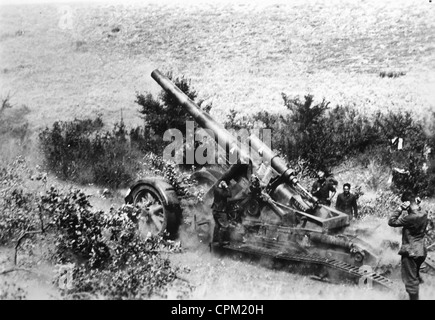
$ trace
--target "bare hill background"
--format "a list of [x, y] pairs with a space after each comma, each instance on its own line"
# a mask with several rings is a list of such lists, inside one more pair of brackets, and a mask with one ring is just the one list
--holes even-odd
[[[311, 92], [318, 99], [325, 98], [334, 104], [354, 104], [357, 108], [368, 111], [401, 108], [415, 111], [416, 115], [423, 118], [435, 107], [435, 35], [434, 4], [427, 1], [410, 1], [396, 0], [392, 1], [251, 1], [191, 1], [183, 2], [171, 1], [127, 2], [123, 4], [114, 2], [85, 2], [73, 4], [36, 4], [0, 7], [0, 81], [3, 95], [10, 92], [14, 103], [27, 105], [31, 110], [28, 118], [35, 130], [60, 118], [64, 120], [101, 113], [108, 122], [118, 120], [122, 107], [127, 121], [138, 122], [135, 92], [151, 91], [156, 92], [159, 88], [150, 77], [150, 72], [156, 68], [192, 79], [192, 84], [204, 98], [214, 102], [213, 114], [222, 119], [231, 107], [246, 114], [261, 110], [284, 111], [281, 93], [300, 96]], [[397, 78], [383, 78], [378, 75], [383, 71], [403, 72], [407, 74]]]

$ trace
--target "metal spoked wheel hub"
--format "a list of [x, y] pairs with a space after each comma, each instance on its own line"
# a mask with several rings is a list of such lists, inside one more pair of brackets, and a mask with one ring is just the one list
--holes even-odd
[[137, 194], [135, 201], [136, 207], [140, 209], [141, 213], [138, 219], [139, 230], [141, 234], [147, 237], [158, 234], [162, 233], [164, 231], [165, 225], [164, 207], [156, 195], [152, 194], [152, 192], [148, 190], [143, 190]]

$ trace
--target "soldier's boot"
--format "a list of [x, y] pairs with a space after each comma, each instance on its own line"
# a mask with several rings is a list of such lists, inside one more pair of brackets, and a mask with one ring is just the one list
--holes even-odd
[[409, 299], [412, 300], [419, 300], [419, 294], [417, 293], [415, 294], [409, 293]]
[[220, 231], [219, 228], [216, 224], [213, 231], [212, 239], [212, 243], [217, 243], [219, 242], [220, 234], [219, 235]]
[[219, 245], [222, 246], [228, 245], [229, 243], [227, 235], [227, 228], [221, 227], [219, 231]]

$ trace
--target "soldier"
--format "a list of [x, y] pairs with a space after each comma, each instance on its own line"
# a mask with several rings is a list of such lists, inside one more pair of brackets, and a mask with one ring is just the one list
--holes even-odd
[[219, 242], [219, 245], [223, 245], [228, 244], [228, 230], [229, 224], [227, 212], [227, 202], [230, 197], [231, 199], [231, 190], [229, 189], [227, 181], [223, 180], [218, 183], [218, 184], [214, 189], [214, 201], [212, 205], [213, 217], [215, 222], [215, 226], [213, 234], [213, 242]]
[[[331, 201], [334, 196], [336, 192], [335, 186], [337, 183], [337, 181], [331, 177], [327, 179], [323, 170], [319, 170], [317, 176], [318, 174], [318, 179], [313, 183], [312, 188], [311, 194], [318, 199], [320, 204], [331, 205]], [[332, 192], [332, 195], [329, 193]]]
[[358, 213], [357, 196], [351, 193], [350, 192], [351, 186], [348, 182], [343, 185], [343, 193], [340, 193], [337, 197], [336, 205], [336, 209], [349, 215], [349, 219], [356, 218], [358, 217]]
[[428, 223], [427, 213], [422, 212], [419, 205], [420, 199], [415, 197], [411, 192], [404, 192], [401, 198], [402, 204], [392, 215], [388, 221], [389, 226], [394, 227], [403, 227], [402, 232], [402, 244], [398, 254], [401, 255], [401, 274], [406, 290], [409, 295], [410, 300], [419, 300], [419, 285], [422, 281], [420, 274], [420, 268], [426, 257], [427, 253], [427, 249], [424, 242], [425, 233]]

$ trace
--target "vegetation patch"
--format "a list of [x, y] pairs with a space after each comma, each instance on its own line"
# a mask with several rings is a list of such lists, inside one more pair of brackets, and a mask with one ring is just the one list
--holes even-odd
[[[161, 237], [143, 237], [137, 229], [138, 211], [131, 206], [125, 205], [118, 208], [112, 208], [107, 212], [99, 211], [92, 208], [88, 200], [89, 196], [77, 189], [62, 191], [53, 186], [41, 194], [30, 192], [28, 196], [23, 198], [19, 185], [20, 180], [27, 177], [26, 171], [18, 170], [8, 175], [2, 175], [0, 182], [9, 188], [4, 192], [5, 198], [1, 199], [0, 223], [3, 244], [15, 243], [16, 252], [26, 241], [31, 243], [46, 241], [46, 247], [53, 247], [52, 254], [49, 258], [54, 263], [69, 267], [71, 277], [65, 286], [61, 286], [64, 275], [60, 271], [53, 281], [58, 284], [66, 298], [84, 295], [93, 298], [120, 299], [141, 299], [153, 297], [165, 297], [168, 286], [179, 279], [184, 293], [189, 293], [192, 285], [178, 278], [178, 269], [172, 266], [167, 255], [181, 250], [179, 243], [165, 240]], [[18, 167], [26, 168], [25, 162], [20, 161], [13, 164], [10, 168]], [[11, 227], [13, 232], [4, 233]], [[15, 259], [15, 263], [19, 266], [20, 260]], [[51, 235], [51, 237], [40, 237], [40, 235]], [[10, 203], [6, 209], [4, 203]], [[16, 294], [9, 290], [7, 294]], [[30, 204], [26, 199], [32, 199]]]
[[381, 171], [386, 168], [394, 169], [393, 181], [396, 192], [401, 192], [407, 189], [411, 190], [422, 196], [430, 196], [435, 195], [434, 183], [435, 175], [435, 132], [433, 128], [428, 129], [421, 121], [415, 120], [410, 112], [377, 112], [371, 115], [367, 115], [350, 106], [338, 106], [333, 107], [324, 99], [317, 103], [312, 95], [307, 95], [302, 99], [282, 94], [284, 104], [290, 113], [284, 115], [262, 111], [252, 116], [242, 115], [235, 116], [235, 111], [229, 112], [226, 128], [239, 129], [242, 122], [248, 124], [250, 129], [255, 127], [272, 129], [272, 147], [295, 168], [299, 168], [298, 164], [304, 163], [303, 169], [307, 175], [313, 174], [320, 169], [330, 172], [345, 161], [351, 159], [356, 160], [356, 164], [368, 169], [368, 174], [372, 173], [372, 177], [366, 177], [367, 182], [376, 190], [380, 178], [384, 176], [379, 174], [379, 166]]
[[0, 160], [9, 161], [21, 153], [25, 153], [29, 145], [29, 140], [31, 133], [29, 128], [29, 124], [26, 118], [30, 111], [26, 105], [18, 106], [14, 105], [11, 100], [12, 98], [10, 94], [5, 95], [7, 96], [1, 97], [0, 112], [0, 146], [2, 153], [0, 156]]
[[390, 78], [395, 78], [406, 75], [406, 73], [402, 71], [381, 71], [379, 74], [380, 77], [383, 78], [387, 77]]
[[[141, 150], [145, 152], [152, 152], [158, 155], [162, 154], [165, 147], [168, 143], [163, 140], [164, 134], [168, 129], [174, 129], [179, 130], [184, 134], [186, 131], [186, 121], [192, 121], [194, 124], [194, 130], [198, 129], [198, 125], [190, 114], [174, 98], [171, 94], [162, 89], [157, 98], [148, 93], [139, 93], [136, 97], [136, 102], [140, 107], [139, 112], [144, 122], [144, 131], [137, 136], [132, 134], [132, 139]], [[212, 107], [212, 103], [207, 103], [203, 100], [197, 99], [199, 94], [191, 85], [191, 81], [183, 76], [179, 77], [174, 77], [171, 72], [166, 75], [180, 90], [200, 107], [200, 109], [207, 113], [211, 111]], [[197, 148], [201, 142], [195, 142], [193, 148]], [[141, 137], [152, 137], [152, 139], [147, 139], [148, 143]], [[186, 136], [184, 136], [184, 145], [186, 145]], [[137, 128], [134, 132], [141, 132]], [[198, 166], [197, 162], [193, 163]], [[186, 156], [184, 151], [183, 156]]]
[[138, 166], [136, 150], [131, 148], [127, 140], [128, 134], [122, 120], [114, 125], [112, 131], [102, 131], [103, 125], [102, 118], [98, 117], [94, 119], [76, 120], [69, 122], [56, 121], [51, 128], [45, 128], [39, 135], [41, 149], [44, 156], [44, 165], [61, 179], [68, 180], [81, 184], [93, 183], [113, 188], [127, 186], [135, 178], [135, 173], [139, 170]]

